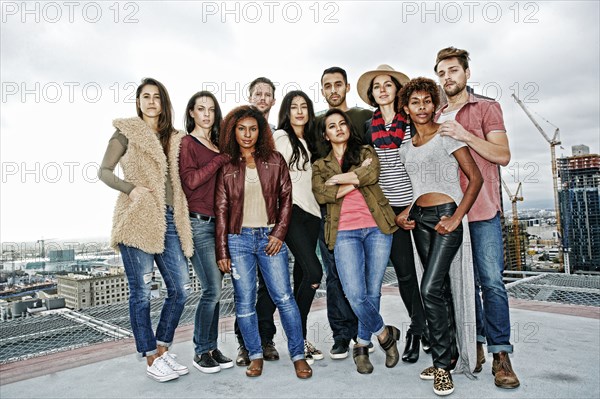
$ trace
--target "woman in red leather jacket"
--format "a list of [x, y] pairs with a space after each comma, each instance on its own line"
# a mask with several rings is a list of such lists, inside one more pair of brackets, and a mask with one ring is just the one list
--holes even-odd
[[231, 161], [222, 167], [217, 178], [215, 197], [216, 235], [216, 257], [219, 268], [226, 273], [230, 273], [233, 284], [237, 319], [251, 362], [246, 371], [248, 377], [257, 377], [262, 374], [263, 356], [255, 305], [256, 301], [257, 264], [260, 269], [269, 293], [278, 309], [288, 342], [288, 349], [298, 378], [308, 378], [312, 376], [312, 370], [305, 359], [303, 338], [300, 314], [290, 284], [287, 248], [284, 241], [291, 218], [292, 204], [292, 186], [286, 162], [282, 155], [275, 150], [272, 136], [267, 121], [259, 110], [250, 106], [242, 106], [232, 110], [224, 119], [221, 130], [220, 145], [222, 152], [231, 156]]

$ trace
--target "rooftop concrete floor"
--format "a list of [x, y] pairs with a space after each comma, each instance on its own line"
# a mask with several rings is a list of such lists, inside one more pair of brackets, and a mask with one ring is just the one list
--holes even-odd
[[[157, 383], [145, 375], [145, 362], [135, 354], [135, 346], [131, 339], [92, 346], [0, 366], [0, 398], [292, 398], [299, 397], [322, 398], [436, 398], [432, 390], [432, 382], [419, 380], [419, 371], [431, 365], [431, 357], [422, 352], [417, 364], [399, 363], [393, 370], [384, 367], [384, 354], [378, 347], [371, 358], [376, 370], [370, 375], [357, 374], [351, 356], [344, 360], [331, 360], [327, 354], [332, 342], [323, 298], [316, 301], [309, 316], [309, 339], [325, 353], [325, 360], [315, 361], [313, 379], [297, 380], [288, 356], [284, 337], [279, 327], [275, 341], [282, 360], [265, 363], [263, 375], [254, 379], [246, 378], [243, 368], [238, 367], [207, 375], [192, 367], [193, 347], [191, 340], [193, 325], [178, 328], [172, 352], [178, 354], [181, 362], [190, 368], [190, 374], [168, 383]], [[460, 375], [454, 375], [455, 389], [452, 398], [600, 398], [600, 309], [586, 307], [511, 300], [512, 339], [516, 349], [511, 362], [521, 381], [521, 386], [513, 391], [495, 388], [491, 371], [492, 356], [488, 355], [484, 368], [475, 381]], [[383, 287], [382, 313], [387, 324], [394, 324], [406, 331], [408, 316], [395, 287]], [[238, 351], [232, 328], [232, 318], [221, 319], [220, 349], [233, 359]], [[398, 345], [404, 347], [404, 338]]]

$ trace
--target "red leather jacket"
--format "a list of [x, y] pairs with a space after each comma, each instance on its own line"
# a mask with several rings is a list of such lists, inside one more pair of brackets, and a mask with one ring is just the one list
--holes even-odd
[[[228, 163], [221, 168], [217, 177], [215, 196], [215, 209], [216, 221], [215, 232], [216, 260], [230, 259], [227, 234], [241, 234], [243, 214], [246, 163], [242, 158], [238, 164]], [[286, 161], [279, 152], [275, 151], [265, 160], [255, 159], [258, 174], [267, 209], [268, 224], [275, 224], [270, 235], [284, 241], [290, 223], [292, 211], [292, 185]]]

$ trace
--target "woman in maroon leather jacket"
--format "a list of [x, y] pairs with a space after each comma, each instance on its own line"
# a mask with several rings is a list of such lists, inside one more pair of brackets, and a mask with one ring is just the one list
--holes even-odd
[[278, 309], [288, 341], [288, 349], [298, 378], [308, 378], [312, 376], [312, 371], [305, 358], [300, 314], [290, 284], [287, 248], [284, 241], [291, 218], [292, 202], [292, 186], [286, 162], [282, 155], [275, 150], [272, 135], [263, 114], [254, 107], [242, 106], [231, 111], [224, 119], [221, 130], [220, 145], [222, 152], [231, 156], [231, 161], [223, 166], [217, 178], [215, 197], [216, 235], [216, 257], [219, 268], [226, 273], [230, 273], [233, 284], [237, 319], [251, 362], [246, 371], [246, 376], [255, 377], [262, 375], [263, 361], [263, 352], [259, 335], [256, 311], [257, 265], [260, 269], [269, 293]]

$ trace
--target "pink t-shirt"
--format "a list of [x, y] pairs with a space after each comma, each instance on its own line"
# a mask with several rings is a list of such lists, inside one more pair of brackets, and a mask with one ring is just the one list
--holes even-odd
[[361, 192], [357, 189], [345, 195], [342, 203], [338, 227], [338, 231], [349, 230], [354, 230], [364, 228], [378, 227]]
[[[506, 131], [501, 108], [498, 102], [474, 94], [470, 94], [468, 102], [460, 109], [455, 118], [466, 130], [480, 138], [485, 140], [488, 133], [495, 131]], [[468, 215], [469, 222], [488, 220], [494, 217], [501, 210], [500, 179], [498, 165], [486, 160], [470, 148], [472, 155], [481, 172], [484, 182], [480, 192]], [[468, 180], [461, 170], [460, 176], [462, 191], [466, 190]], [[437, 115], [436, 120], [438, 120], [443, 110], [442, 108]]]

